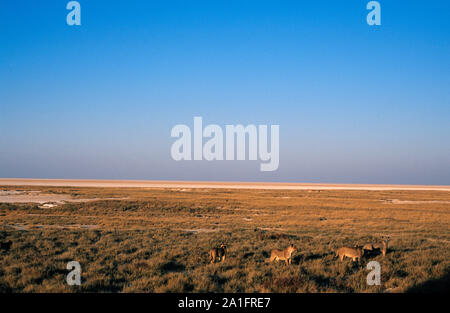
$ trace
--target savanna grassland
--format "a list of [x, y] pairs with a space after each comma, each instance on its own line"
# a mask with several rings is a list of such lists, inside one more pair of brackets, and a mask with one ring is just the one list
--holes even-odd
[[[63, 194], [80, 201], [46, 207], [33, 203], [0, 203], [0, 242], [12, 241], [11, 247], [0, 250], [0, 292], [293, 292], [449, 292], [450, 270], [450, 193], [446, 191], [369, 191], [299, 190], [189, 189], [35, 187], [0, 187], [4, 191], [38, 191], [43, 194]], [[381, 235], [390, 235], [389, 249], [386, 257], [376, 253], [363, 257], [360, 263], [346, 259], [342, 262], [335, 258], [334, 251], [342, 245], [363, 245]], [[299, 249], [293, 255], [292, 265], [288, 266], [281, 262], [265, 263], [272, 248], [282, 249], [292, 243]], [[82, 265], [82, 286], [67, 286], [67, 263], [74, 260]], [[381, 263], [381, 286], [366, 285], [367, 264], [371, 259]], [[222, 242], [228, 246], [228, 258], [222, 263], [209, 264], [208, 250]]]

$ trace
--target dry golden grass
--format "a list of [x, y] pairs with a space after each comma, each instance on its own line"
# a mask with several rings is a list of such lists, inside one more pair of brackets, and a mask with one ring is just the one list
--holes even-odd
[[[37, 190], [43, 193], [69, 194], [78, 199], [123, 198], [127, 200], [95, 200], [90, 202], [70, 203], [51, 208], [40, 208], [34, 204], [0, 204], [0, 242], [13, 241], [10, 251], [0, 251], [0, 292], [332, 292], [437, 291], [448, 292], [450, 269], [450, 193], [446, 191], [308, 191], [196, 189], [94, 188], [54, 187], [1, 187], [5, 190]], [[381, 234], [391, 235], [390, 248], [385, 258], [378, 254], [363, 257], [361, 263], [353, 263], [347, 258], [343, 263], [334, 257], [334, 251], [341, 245], [365, 244]], [[269, 263], [264, 262], [274, 248], [283, 249], [291, 243], [298, 249], [293, 255], [292, 265], [288, 267], [282, 262]], [[73, 287], [66, 285], [66, 264], [73, 260], [80, 262], [82, 269], [82, 285]], [[382, 286], [368, 286], [365, 279], [369, 271], [365, 267], [370, 260], [380, 261], [382, 273]], [[228, 254], [225, 263], [209, 264], [208, 249], [222, 242], [227, 244]]]

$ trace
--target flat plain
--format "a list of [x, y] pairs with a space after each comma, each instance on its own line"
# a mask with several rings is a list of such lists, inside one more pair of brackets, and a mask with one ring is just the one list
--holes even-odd
[[[10, 182], [0, 187], [0, 243], [12, 242], [10, 247], [2, 246], [0, 253], [0, 292], [448, 292], [450, 287], [450, 192], [446, 187], [430, 188], [354, 188], [327, 188], [323, 185], [305, 185], [301, 188], [250, 188], [237, 184], [232, 188], [225, 185], [211, 187], [206, 184], [183, 184], [146, 187], [108, 185], [96, 186], [47, 186], [43, 183], [22, 185]], [[366, 254], [359, 263], [346, 258], [342, 263], [333, 252], [342, 245], [361, 245], [378, 239], [383, 235], [390, 235], [389, 249], [385, 258], [379, 253]], [[282, 262], [266, 263], [272, 249], [282, 249], [293, 243], [297, 249], [289, 266]], [[71, 261], [79, 261], [82, 271], [81, 286], [68, 286], [66, 264]], [[370, 286], [366, 283], [367, 263], [374, 260], [381, 264], [381, 285]], [[227, 246], [227, 259], [222, 263], [209, 264], [208, 249], [224, 242]]]

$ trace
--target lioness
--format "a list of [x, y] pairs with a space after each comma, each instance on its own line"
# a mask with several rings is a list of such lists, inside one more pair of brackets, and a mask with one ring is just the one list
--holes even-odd
[[290, 246], [283, 250], [281, 250], [275, 249], [271, 251], [271, 255], [269, 259], [266, 259], [271, 262], [272, 262], [275, 260], [284, 260], [288, 266], [292, 261], [291, 257], [292, 253], [296, 251], [297, 250], [292, 243]]
[[386, 255], [388, 248], [388, 243], [390, 239], [389, 237], [382, 237], [382, 240], [378, 242], [369, 243], [364, 245], [363, 248], [363, 250], [371, 251], [376, 250], [381, 250], [383, 257]]
[[339, 257], [342, 262], [345, 256], [346, 257], [352, 258], [352, 261], [360, 260], [364, 253], [364, 250], [358, 247], [342, 247], [336, 250], [336, 256], [340, 256]]
[[217, 248], [211, 248], [210, 252], [209, 253], [210, 262], [213, 263], [216, 261], [216, 257], [218, 260], [219, 258], [221, 262], [225, 261], [226, 255], [226, 247], [223, 243]]

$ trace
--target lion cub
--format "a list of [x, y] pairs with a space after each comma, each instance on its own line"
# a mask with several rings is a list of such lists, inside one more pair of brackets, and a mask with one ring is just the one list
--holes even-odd
[[390, 239], [389, 237], [385, 237], [383, 236], [381, 241], [377, 242], [370, 243], [366, 244], [363, 246], [363, 250], [371, 251], [376, 250], [381, 250], [383, 257], [386, 255], [388, 248], [388, 243]]
[[283, 250], [281, 250], [275, 249], [271, 251], [271, 255], [269, 259], [266, 259], [271, 262], [272, 262], [275, 260], [284, 260], [288, 266], [292, 261], [291, 257], [292, 253], [296, 251], [297, 249], [291, 244], [290, 246]]
[[222, 262], [225, 261], [226, 255], [226, 247], [223, 243], [219, 246], [221, 247], [211, 248], [211, 249], [209, 253], [210, 262], [213, 263], [218, 259]]
[[358, 247], [342, 247], [336, 250], [336, 256], [340, 256], [339, 257], [342, 262], [345, 256], [346, 257], [352, 258], [352, 261], [359, 261], [362, 256], [363, 256], [364, 252], [364, 250]]

